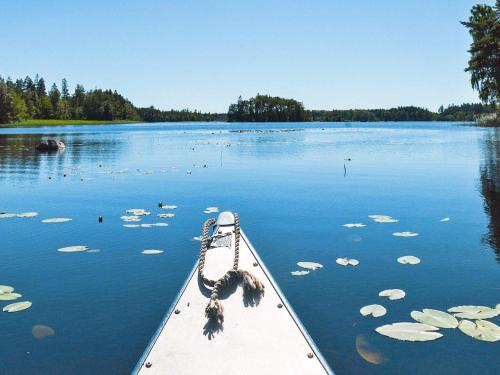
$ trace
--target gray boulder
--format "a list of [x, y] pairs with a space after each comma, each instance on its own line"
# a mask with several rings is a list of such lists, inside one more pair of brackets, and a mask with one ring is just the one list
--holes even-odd
[[39, 143], [35, 148], [39, 151], [54, 151], [61, 150], [65, 149], [65, 145], [62, 141], [58, 140], [50, 139], [49, 140], [43, 141]]

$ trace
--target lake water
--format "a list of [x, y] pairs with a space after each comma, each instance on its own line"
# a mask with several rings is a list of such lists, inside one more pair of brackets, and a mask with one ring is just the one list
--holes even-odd
[[[477, 341], [455, 329], [442, 330], [444, 337], [436, 341], [416, 343], [393, 340], [374, 332], [376, 326], [410, 320], [409, 312], [426, 308], [445, 309], [462, 304], [494, 306], [500, 302], [500, 131], [450, 123], [282, 124], [196, 124], [148, 124], [0, 129], [0, 212], [38, 211], [38, 217], [0, 219], [0, 284], [13, 285], [33, 306], [25, 311], [11, 314], [1, 313], [0, 374], [126, 374], [133, 368], [198, 257], [199, 242], [192, 240], [208, 217], [203, 211], [208, 205], [239, 212], [242, 226], [327, 361], [337, 374], [500, 374], [500, 344]], [[153, 212], [141, 222], [169, 222], [169, 227], [125, 228], [120, 218], [129, 208], [145, 208]], [[60, 138], [68, 145], [63, 153], [39, 154], [33, 148], [42, 138]], [[298, 261], [317, 261], [325, 267], [303, 277], [291, 276]], [[381, 318], [361, 317], [359, 307], [375, 303], [383, 304], [389, 312]], [[377, 296], [380, 290], [394, 288], [406, 290], [406, 298], [394, 302]], [[172, 219], [157, 219], [155, 214], [168, 212], [157, 207], [158, 201], [178, 206]], [[99, 253], [59, 253], [57, 248], [85, 244]], [[397, 223], [377, 224], [367, 217], [372, 214], [389, 215], [401, 220]], [[415, 266], [398, 264], [397, 257], [414, 254], [423, 261]], [[339, 256], [359, 259], [358, 267], [341, 267], [334, 262]], [[74, 219], [67, 223], [44, 224], [42, 218], [67, 217]], [[394, 237], [393, 231], [417, 231], [420, 236], [409, 238]], [[142, 255], [144, 249], [164, 249], [161, 255]], [[367, 223], [365, 228], [344, 228], [343, 223]], [[0, 301], [0, 308], [10, 301]]]

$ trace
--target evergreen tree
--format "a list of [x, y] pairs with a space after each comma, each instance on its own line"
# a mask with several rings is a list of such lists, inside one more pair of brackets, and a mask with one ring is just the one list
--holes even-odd
[[49, 96], [52, 107], [52, 114], [54, 118], [58, 118], [59, 110], [59, 104], [61, 96], [56, 84], [54, 83], [51, 88], [49, 92]]

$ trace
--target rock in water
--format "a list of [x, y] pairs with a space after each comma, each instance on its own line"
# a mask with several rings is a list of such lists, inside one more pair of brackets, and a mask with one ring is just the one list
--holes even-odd
[[43, 141], [39, 143], [35, 148], [39, 151], [56, 151], [65, 149], [65, 145], [62, 141], [58, 140], [51, 139], [44, 141]]

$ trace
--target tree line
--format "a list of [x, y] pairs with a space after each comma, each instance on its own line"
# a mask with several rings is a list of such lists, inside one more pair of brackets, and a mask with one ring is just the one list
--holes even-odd
[[82, 85], [77, 84], [72, 94], [65, 78], [61, 81], [60, 89], [54, 82], [48, 91], [44, 79], [36, 75], [35, 79], [28, 77], [14, 81], [10, 78], [4, 79], [0, 76], [0, 123], [13, 123], [29, 119], [54, 119], [117, 120], [140, 120], [140, 116], [133, 104], [115, 91], [97, 89], [86, 91]]
[[244, 100], [239, 96], [237, 103], [230, 104], [227, 115], [227, 121], [232, 122], [294, 122], [307, 121], [308, 118], [307, 113], [302, 103], [292, 99], [288, 99], [257, 94], [256, 97]]

